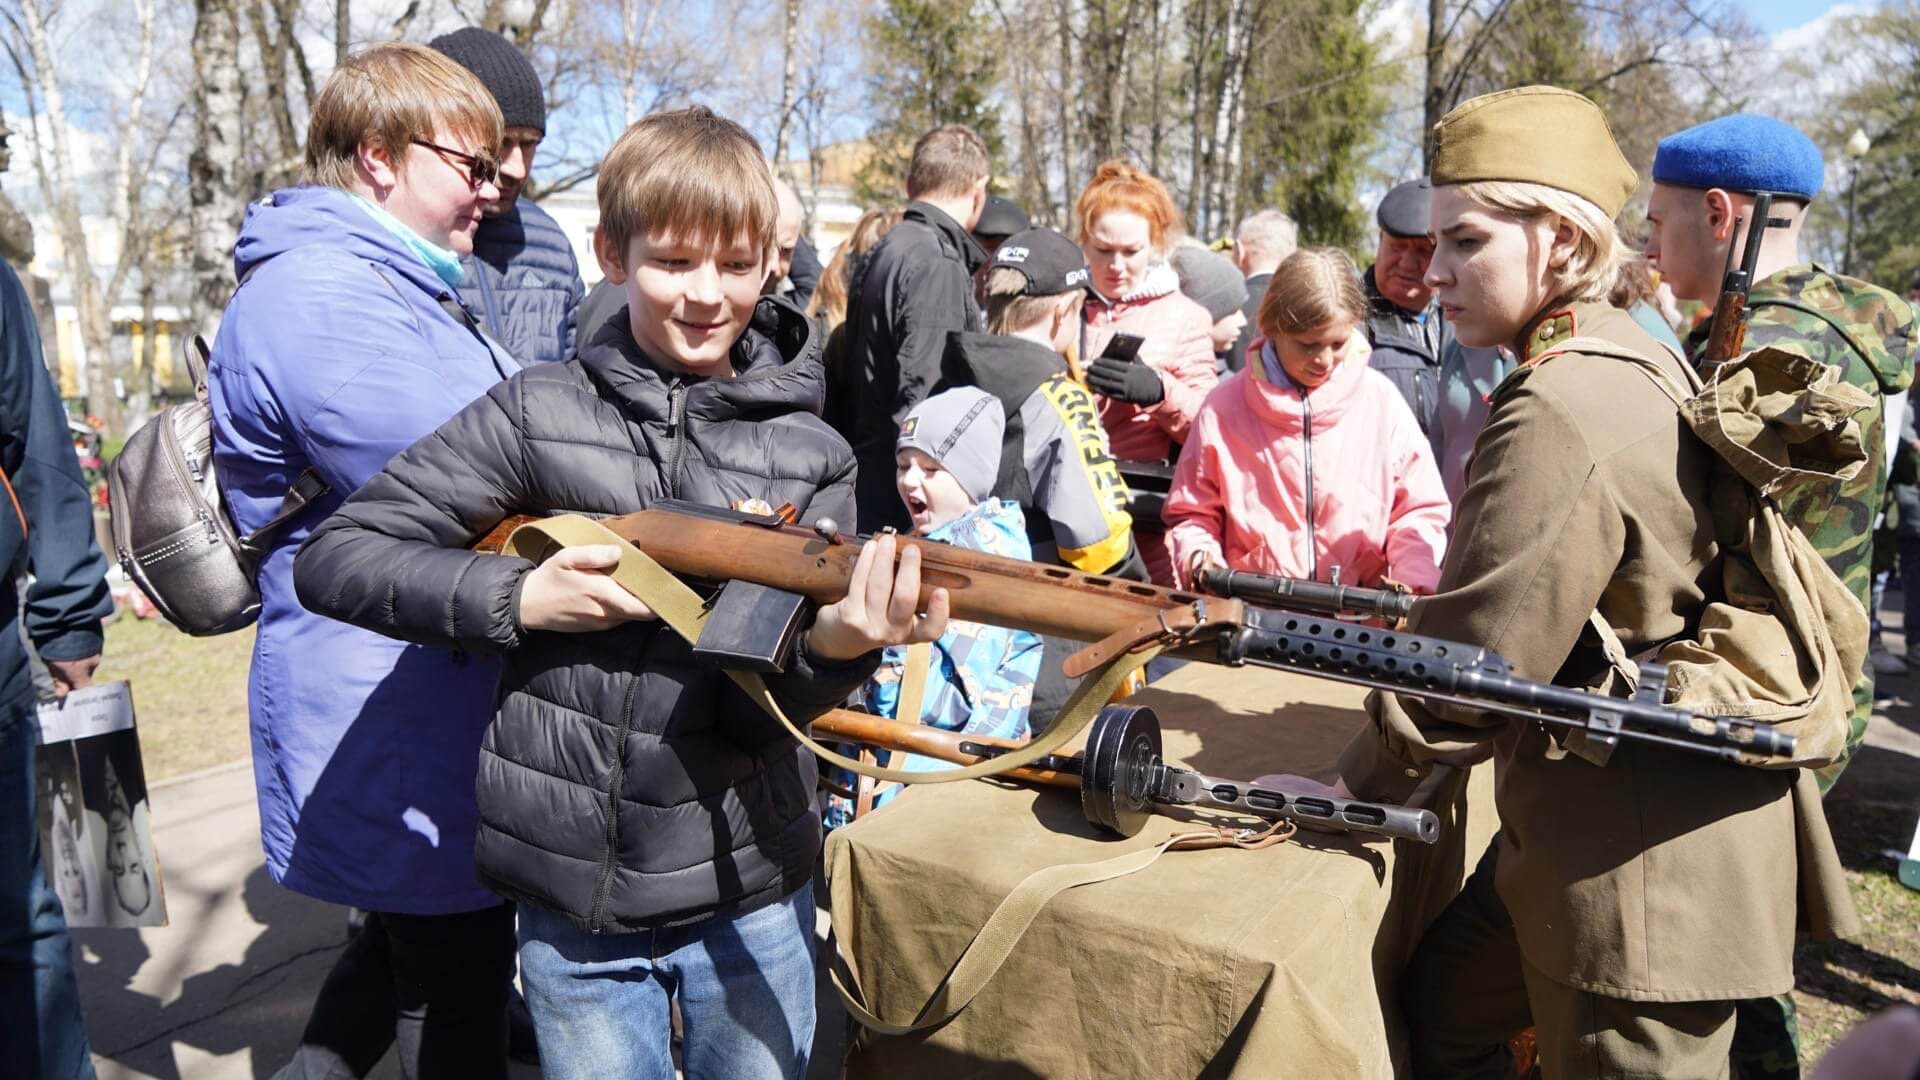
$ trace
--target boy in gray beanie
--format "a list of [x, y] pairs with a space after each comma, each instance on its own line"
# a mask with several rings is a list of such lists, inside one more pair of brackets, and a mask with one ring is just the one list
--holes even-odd
[[1227, 354], [1234, 346], [1248, 321], [1244, 310], [1248, 297], [1246, 281], [1236, 265], [1228, 258], [1199, 246], [1183, 244], [1174, 251], [1169, 260], [1176, 272], [1181, 292], [1207, 310], [1214, 321], [1211, 333], [1213, 347], [1217, 360], [1224, 362]]
[[[958, 387], [925, 398], [902, 422], [896, 446], [896, 487], [911, 517], [913, 534], [959, 547], [1020, 559], [1032, 559], [1023, 513], [1016, 503], [991, 496], [1000, 471], [1005, 414], [998, 398], [976, 387]], [[881, 666], [856, 696], [857, 707], [873, 714], [974, 736], [1028, 739], [1032, 698], [1043, 655], [1042, 641], [1033, 633], [951, 619], [942, 638], [927, 644], [883, 649]], [[825, 825], [833, 829], [880, 805], [897, 792], [897, 785], [881, 784], [839, 768], [826, 769]], [[924, 667], [925, 677], [919, 703], [899, 699], [909, 667]], [[909, 754], [900, 767], [925, 771], [948, 766]], [[889, 763], [889, 753], [873, 754], [881, 764]]]
[[[999, 471], [1006, 416], [995, 398], [977, 387], [960, 387], [931, 396], [911, 411], [901, 427], [897, 443], [896, 466], [897, 484], [917, 535], [925, 535], [972, 511], [992, 494]], [[1016, 504], [1012, 513], [1020, 517], [1024, 536], [1024, 518]], [[1030, 550], [1019, 557], [1031, 558]]]

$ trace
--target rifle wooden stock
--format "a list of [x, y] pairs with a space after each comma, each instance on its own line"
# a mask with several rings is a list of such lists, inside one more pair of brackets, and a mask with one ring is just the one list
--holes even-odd
[[1708, 366], [1726, 362], [1741, 355], [1744, 347], [1746, 293], [1737, 291], [1723, 291], [1717, 300], [1709, 337], [1702, 360]]
[[[896, 538], [902, 549], [911, 545], [921, 551], [922, 612], [934, 587], [948, 590], [951, 618], [1014, 628], [1086, 642], [1097, 642], [1173, 608], [1193, 603], [1199, 596], [1152, 585], [997, 556], [903, 535]], [[636, 513], [603, 519], [600, 523], [679, 576], [710, 581], [742, 580], [805, 595], [821, 605], [836, 602], [845, 595], [864, 538], [847, 534], [828, 539], [812, 529], [780, 523], [776, 519], [671, 502]], [[508, 518], [473, 546], [478, 550], [499, 552], [513, 528], [534, 518]], [[1217, 645], [1188, 646], [1196, 657], [1217, 656]]]
[[[963, 735], [924, 725], [903, 723], [865, 713], [834, 708], [812, 721], [811, 732], [816, 737], [835, 739], [885, 750], [906, 752], [959, 765], [971, 765], [985, 759], [960, 751], [962, 742], [1013, 749], [1023, 744], [1013, 741], [973, 735]], [[1080, 777], [1068, 773], [1036, 768], [1016, 768], [1000, 776], [1051, 786], [1078, 789], [1081, 784]]]

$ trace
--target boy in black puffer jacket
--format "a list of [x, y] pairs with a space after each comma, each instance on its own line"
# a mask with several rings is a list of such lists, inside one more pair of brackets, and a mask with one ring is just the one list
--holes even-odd
[[[596, 330], [573, 361], [524, 370], [391, 462], [308, 541], [294, 570], [302, 600], [316, 611], [409, 640], [505, 653], [499, 708], [479, 760], [477, 867], [488, 885], [521, 903], [521, 962], [547, 1077], [672, 1075], [668, 1015], [676, 996], [684, 1016], [687, 1077], [801, 1077], [814, 1029], [811, 876], [819, 842], [814, 761], [716, 669], [692, 659], [689, 645], [607, 577], [618, 549], [570, 548], [540, 565], [465, 549], [512, 513], [627, 514], [669, 497], [723, 507], [793, 504], [803, 520], [852, 520], [854, 464], [849, 446], [818, 418], [824, 386], [816, 331], [796, 308], [758, 295], [773, 244], [776, 210], [770, 175], [754, 141], [737, 125], [700, 108], [653, 115], [624, 133], [602, 164], [596, 251], [608, 278], [625, 286], [628, 308]], [[874, 671], [881, 646], [937, 639], [945, 630], [946, 594], [936, 589], [925, 617], [915, 616], [919, 556], [885, 537], [863, 549], [847, 599], [820, 610], [784, 675], [768, 678], [772, 691], [803, 718], [840, 702]]]

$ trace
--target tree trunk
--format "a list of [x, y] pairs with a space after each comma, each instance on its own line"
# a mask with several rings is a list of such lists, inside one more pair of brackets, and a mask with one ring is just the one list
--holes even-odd
[[800, 14], [800, 0], [784, 0], [783, 67], [778, 120], [773, 158], [775, 170], [784, 173], [788, 154], [789, 134], [796, 107], [795, 92]]
[[1430, 168], [1433, 147], [1432, 140], [1432, 129], [1445, 112], [1445, 67], [1444, 56], [1447, 44], [1443, 27], [1447, 12], [1447, 0], [1428, 0], [1427, 40], [1425, 53], [1422, 144], [1422, 174]]
[[1226, 71], [1226, 85], [1223, 89], [1223, 110], [1228, 118], [1225, 155], [1222, 163], [1220, 216], [1214, 231], [1232, 228], [1241, 211], [1239, 201], [1242, 184], [1246, 86], [1249, 73], [1255, 22], [1252, 0], [1235, 0], [1234, 6], [1238, 9], [1237, 35], [1230, 37]]
[[[197, 0], [194, 40], [194, 73], [195, 143], [189, 162], [192, 293], [192, 323], [211, 341], [234, 285], [231, 253], [247, 200], [240, 187], [241, 138], [243, 110], [235, 0]], [[347, 0], [339, 0], [343, 20]]]
[[156, 312], [156, 294], [150, 259], [142, 271], [142, 285], [140, 293], [142, 325], [144, 329], [142, 352], [139, 363], [146, 376], [146, 391], [149, 401], [163, 391], [159, 371], [160, 357], [158, 343]]
[[1148, 171], [1158, 177], [1162, 168], [1162, 129], [1163, 99], [1161, 78], [1165, 39], [1163, 16], [1170, 4], [1167, 0], [1151, 0], [1152, 35], [1151, 40]]
[[637, 13], [636, 6], [637, 0], [621, 0], [623, 77], [621, 81], [624, 126], [630, 127], [639, 117], [637, 93], [640, 79], [641, 54], [660, 8], [661, 0], [649, 0], [645, 17], [636, 28]]
[[101, 419], [108, 430], [120, 434], [120, 403], [114, 387], [111, 316], [90, 256], [75, 186], [75, 178], [64, 99], [39, 0], [22, 0], [21, 10], [51, 142], [51, 177], [53, 190], [48, 193], [74, 301], [84, 354], [85, 391], [88, 413]]
[[[277, 139], [278, 151], [283, 165], [298, 160], [301, 143], [295, 128], [288, 96], [293, 87], [288, 77], [285, 39], [269, 31], [266, 12], [266, 0], [256, 0], [248, 8], [248, 16], [260, 56], [264, 81], [269, 97], [266, 107], [272, 119]], [[268, 185], [273, 185], [279, 177], [269, 174]]]
[[303, 101], [310, 109], [315, 92], [313, 75], [303, 48], [295, 34], [294, 27], [299, 15], [300, 0], [275, 0], [274, 7], [277, 34], [283, 54], [291, 56], [303, 94]]
[[1073, 0], [1056, 0], [1057, 19], [1060, 44], [1059, 58], [1061, 75], [1061, 91], [1056, 97], [1056, 103], [1061, 144], [1062, 203], [1061, 220], [1066, 221], [1079, 189], [1072, 103], [1075, 94], [1072, 7]]
[[1204, 106], [1208, 81], [1205, 58], [1210, 34], [1206, 31], [1211, 15], [1211, 5], [1205, 0], [1200, 0], [1187, 12], [1189, 71], [1188, 87], [1190, 108], [1190, 151], [1186, 214], [1188, 221], [1195, 229], [1206, 229], [1206, 161], [1208, 154], [1203, 127]]
[[[350, 0], [335, 0], [335, 26], [334, 35], [336, 56], [335, 64], [336, 68], [344, 63], [351, 50], [351, 31]], [[226, 7], [224, 0], [216, 0], [217, 6]], [[198, 10], [204, 11], [207, 5], [203, 3], [198, 6]]]

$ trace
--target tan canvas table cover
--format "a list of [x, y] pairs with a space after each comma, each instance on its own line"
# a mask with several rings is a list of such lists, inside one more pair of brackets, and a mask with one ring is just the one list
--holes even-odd
[[[1390, 985], [1424, 926], [1457, 890], [1495, 832], [1490, 767], [1482, 766], [1436, 801], [1444, 837], [1435, 847], [1301, 831], [1296, 841], [1268, 849], [1172, 852], [1134, 876], [1066, 891], [1042, 911], [1014, 954], [967, 1010], [938, 1031], [894, 1039], [865, 1032], [849, 1046], [849, 1077], [1185, 1078], [1386, 1077], [1405, 1073], [1403, 1038]], [[912, 787], [887, 807], [830, 836], [826, 853], [834, 930], [854, 958], [869, 1008], [891, 1020], [911, 1019], [1001, 899], [1028, 873], [1052, 865], [1097, 861], [1156, 843], [1194, 821], [1156, 815], [1138, 837], [1110, 840], [1084, 821], [1074, 792], [990, 780]], [[1169, 760], [1213, 775], [1245, 780], [1284, 770], [1331, 781], [1337, 753], [1364, 718], [1360, 689], [1278, 672], [1191, 664], [1130, 699], [1159, 713]]]

